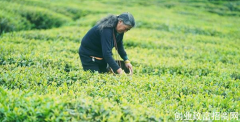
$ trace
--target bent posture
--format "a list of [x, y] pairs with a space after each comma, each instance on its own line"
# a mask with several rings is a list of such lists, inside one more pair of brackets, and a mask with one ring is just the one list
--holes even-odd
[[133, 16], [129, 13], [123, 13], [118, 16], [112, 15], [108, 16], [99, 21], [93, 28], [91, 28], [83, 38], [79, 49], [79, 54], [84, 71], [88, 70], [93, 71], [91, 72], [98, 71], [99, 73], [103, 73], [107, 72], [107, 64], [116, 72], [119, 74], [123, 74], [123, 71], [118, 65], [115, 61], [112, 56], [112, 49], [114, 46], [114, 37], [116, 40], [118, 51], [118, 52], [123, 60], [125, 61], [125, 66], [132, 70], [132, 66], [128, 58], [123, 45], [123, 39], [124, 33], [128, 31], [133, 27], [135, 26], [135, 21]]

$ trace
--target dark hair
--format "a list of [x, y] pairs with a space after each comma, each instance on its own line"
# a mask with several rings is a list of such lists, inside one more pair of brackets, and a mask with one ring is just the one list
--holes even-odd
[[98, 21], [96, 25], [97, 25], [99, 30], [101, 30], [106, 27], [114, 27], [116, 26], [118, 21], [121, 20], [122, 20], [125, 25], [128, 25], [134, 27], [135, 25], [135, 21], [133, 15], [128, 12], [124, 13], [123, 13], [117, 16], [113, 15], [109, 15], [106, 17], [105, 17], [99, 21]]
[[118, 21], [117, 16], [113, 15], [108, 15], [108, 16], [104, 18], [99, 21], [98, 21], [96, 25], [98, 26], [99, 30], [101, 30], [106, 27], [115, 27]]
[[131, 16], [133, 15], [128, 12], [125, 13], [123, 13], [118, 16], [118, 20], [122, 20], [125, 25], [128, 25], [134, 27], [135, 25], [135, 21], [133, 16]]

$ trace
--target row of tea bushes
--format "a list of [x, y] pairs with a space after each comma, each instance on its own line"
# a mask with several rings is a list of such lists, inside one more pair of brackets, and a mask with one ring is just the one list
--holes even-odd
[[2, 33], [14, 31], [24, 30], [28, 30], [32, 27], [31, 26], [30, 22], [26, 19], [20, 16], [21, 15], [17, 15], [1, 10], [0, 11], [0, 34]]

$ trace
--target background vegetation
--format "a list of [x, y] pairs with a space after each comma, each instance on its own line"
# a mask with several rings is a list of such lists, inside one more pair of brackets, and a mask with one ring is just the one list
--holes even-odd
[[[239, 112], [240, 104], [240, 23], [240, 1], [203, 0], [199, 1], [181, 0], [168, 1], [158, 0], [90, 0], [50, 0], [46, 1], [38, 0], [0, 0], [0, 107], [0, 121], [120, 121], [175, 121], [175, 113], [212, 112]], [[78, 54], [81, 39], [90, 28], [101, 18], [109, 14], [120, 14], [127, 11], [133, 14], [138, 26], [125, 34], [124, 45], [134, 68], [134, 75], [130, 77], [126, 76], [114, 76], [110, 74], [103, 74], [84, 72], [81, 66]]]

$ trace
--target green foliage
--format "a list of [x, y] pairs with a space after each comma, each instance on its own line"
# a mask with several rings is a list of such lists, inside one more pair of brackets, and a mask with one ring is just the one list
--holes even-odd
[[91, 13], [92, 15], [94, 12], [86, 10], [82, 10], [82, 9], [74, 4], [73, 5], [70, 1], [68, 4], [59, 2], [60, 3], [53, 2], [49, 1], [51, 2], [37, 1], [13, 1], [16, 2], [19, 4], [25, 5], [29, 6], [40, 7], [44, 9], [45, 9], [56, 12], [57, 13], [67, 16], [75, 20], [86, 15]]
[[[65, 16], [46, 9], [41, 8], [36, 6], [35, 7], [31, 6], [17, 4], [15, 3], [11, 3], [3, 1], [1, 1], [1, 5], [0, 3], [1, 8], [10, 13], [14, 13], [23, 17], [27, 19], [31, 24], [31, 28], [34, 29], [45, 29], [54, 27], [58, 27], [67, 22], [71, 21], [71, 18]], [[22, 25], [26, 24], [21, 22], [18, 24], [24, 24]]]
[[[6, 32], [17, 31], [22, 30], [26, 30], [30, 29], [30, 23], [24, 18], [18, 15], [16, 15], [9, 13], [5, 11], [0, 10], [0, 34]], [[20, 23], [22, 24], [19, 24]]]
[[[125, 0], [121, 1], [115, 0], [88, 1], [84, 0], [53, 0], [49, 1], [33, 0], [0, 0], [0, 26], [2, 35], [0, 41], [0, 121], [100, 121], [175, 121], [175, 113], [197, 112], [201, 113], [206, 112], [239, 112], [240, 99], [240, 52], [239, 48], [240, 42], [239, 29], [239, 1], [214, 1], [210, 0], [198, 1], [183, 0], [179, 1], [163, 1], [153, 0], [145, 1]], [[81, 39], [98, 20], [108, 14], [119, 14], [125, 11], [129, 11], [135, 16], [137, 27], [124, 34], [124, 46], [134, 68], [134, 76], [114, 76], [110, 74], [102, 74], [86, 72], [82, 69], [78, 54]]]

